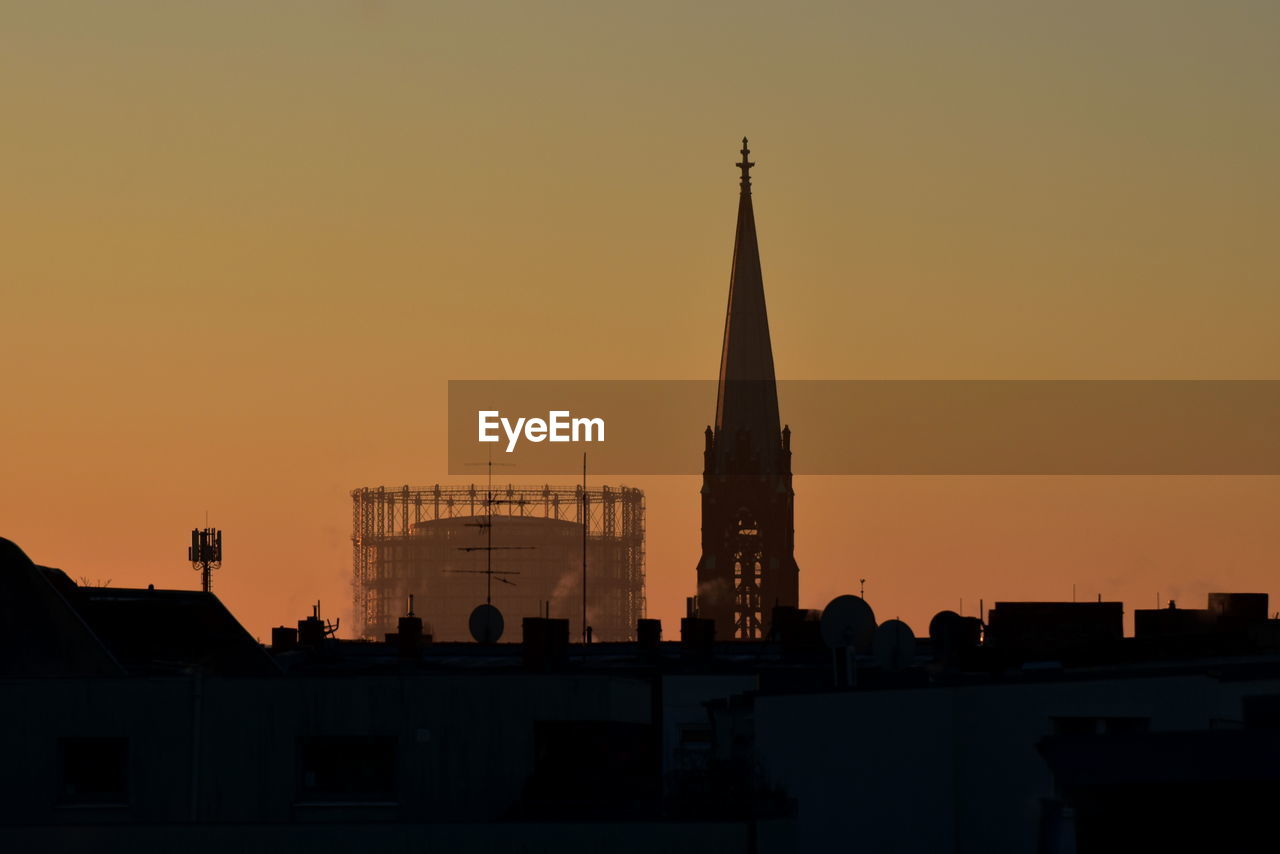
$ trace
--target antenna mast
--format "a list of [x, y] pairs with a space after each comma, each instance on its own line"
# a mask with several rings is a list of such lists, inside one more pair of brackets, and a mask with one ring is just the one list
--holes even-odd
[[[485, 505], [487, 509], [485, 521], [469, 524], [487, 529], [487, 545], [482, 547], [459, 547], [458, 550], [466, 552], [482, 551], [486, 552], [486, 567], [483, 571], [471, 570], [447, 570], [455, 573], [486, 574], [486, 605], [492, 606], [492, 586], [493, 576], [516, 575], [521, 573], [514, 571], [496, 571], [492, 569], [492, 552], [496, 550], [522, 550], [535, 548], [531, 546], [493, 546], [492, 541], [494, 515], [493, 506], [502, 502], [494, 498], [492, 487], [492, 469], [494, 465], [512, 466], [514, 464], [494, 463], [492, 459], [492, 449], [490, 449], [488, 463], [483, 463], [488, 469]], [[514, 583], [500, 577], [503, 583], [514, 585]], [[483, 465], [480, 463], [470, 463], [467, 465]]]
[[192, 564], [194, 569], [201, 572], [203, 592], [211, 593], [211, 575], [213, 570], [220, 568], [222, 560], [222, 531], [210, 527], [192, 530], [188, 559]]

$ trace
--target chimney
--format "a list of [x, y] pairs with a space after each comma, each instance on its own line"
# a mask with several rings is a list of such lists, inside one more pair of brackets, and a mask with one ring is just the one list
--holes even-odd
[[301, 646], [317, 648], [321, 646], [325, 636], [325, 626], [323, 621], [316, 616], [312, 616], [298, 622], [297, 632], [298, 636], [298, 641]]
[[398, 621], [398, 630], [396, 634], [396, 639], [400, 658], [413, 659], [419, 656], [424, 639], [422, 619], [416, 616], [410, 615], [400, 617]]
[[298, 638], [300, 645], [317, 649], [322, 646], [327, 633], [326, 626], [320, 615], [320, 603], [318, 600], [313, 607], [313, 612], [311, 616], [298, 622]]
[[703, 658], [709, 658], [711, 653], [715, 635], [715, 620], [696, 617], [686, 617], [681, 620], [681, 640], [682, 652], [687, 656]]
[[567, 659], [569, 632], [569, 620], [561, 618], [547, 618], [525, 617], [522, 623], [522, 641], [524, 665], [527, 669], [544, 671], [553, 669], [562, 663]]
[[793, 635], [798, 629], [799, 625], [804, 618], [805, 612], [794, 606], [775, 605], [772, 612], [769, 628], [766, 638], [775, 641], [786, 641], [792, 639]]
[[271, 638], [271, 649], [273, 653], [280, 653], [287, 652], [296, 648], [298, 644], [298, 630], [287, 626], [272, 627]]
[[661, 621], [657, 619], [640, 619], [637, 623], [637, 640], [639, 649], [643, 651], [656, 651], [661, 641]]
[[779, 605], [774, 607], [766, 638], [781, 645], [785, 651], [790, 652], [820, 648], [823, 644], [820, 631], [820, 622], [821, 612], [790, 606]]

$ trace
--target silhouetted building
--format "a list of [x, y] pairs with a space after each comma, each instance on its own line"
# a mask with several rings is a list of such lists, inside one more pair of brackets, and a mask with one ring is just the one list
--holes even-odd
[[278, 675], [281, 669], [211, 592], [79, 586], [60, 570], [34, 565], [14, 543], [0, 538], [0, 676], [98, 676], [153, 675], [198, 670], [211, 675], [228, 676]]
[[1121, 602], [998, 602], [990, 612], [986, 635], [986, 642], [995, 649], [1013, 651], [1027, 658], [1055, 657], [1120, 640], [1123, 635], [1123, 606]]
[[[1274, 806], [1280, 796], [1280, 731], [1250, 726], [1194, 731], [1148, 732], [1149, 719], [1137, 719], [1141, 725], [1118, 729], [1104, 726], [1092, 732], [1055, 734], [1040, 741], [1039, 750], [1052, 772], [1058, 796], [1043, 801], [1038, 851], [1101, 854], [1128, 854], [1139, 851], [1248, 851], [1270, 847], [1263, 840], [1274, 837]], [[1253, 698], [1244, 697], [1244, 708]], [[1248, 843], [1257, 839], [1260, 848]]]
[[637, 621], [645, 616], [644, 494], [637, 488], [602, 486], [587, 490], [585, 508], [581, 486], [502, 486], [489, 493], [475, 486], [434, 486], [430, 487], [364, 488], [353, 490], [353, 607], [359, 636], [376, 640], [393, 631], [410, 595], [415, 596], [415, 611], [435, 640], [458, 641], [471, 639], [468, 623], [473, 608], [489, 599], [503, 613], [510, 631], [516, 631], [522, 618], [549, 615], [569, 620], [571, 636], [582, 638], [583, 518], [587, 518], [587, 622], [596, 640], [615, 641], [632, 639]]
[[716, 642], [707, 618], [685, 617], [678, 640], [661, 641], [660, 625], [642, 620], [639, 643], [576, 644], [564, 619], [526, 618], [509, 644], [439, 643], [424, 636], [420, 618], [403, 614], [385, 642], [338, 639], [317, 613], [272, 633], [272, 648], [258, 646], [211, 593], [78, 586], [59, 570], [35, 565], [14, 544], [0, 539], [0, 748], [10, 773], [0, 775], [0, 851], [262, 850], [283, 854], [360, 848], [372, 851], [789, 852], [854, 847], [867, 851], [1048, 854], [1151, 850], [1249, 851], [1268, 828], [1280, 781], [1274, 760], [1280, 728], [1280, 620], [1267, 619], [1263, 595], [1211, 598], [1224, 622], [1183, 642], [1114, 636], [1113, 608], [1063, 609], [1072, 603], [1029, 603], [1023, 614], [1069, 615], [1043, 623], [1057, 648], [1074, 627], [1089, 638], [1087, 661], [1043, 662], [1033, 620], [992, 647], [965, 617], [944, 613], [904, 658], [883, 654], [880, 643], [901, 647], [901, 624], [838, 667], [814, 613], [781, 607], [771, 640]]
[[766, 633], [765, 618], [775, 606], [798, 606], [798, 568], [794, 558], [794, 504], [789, 427], [780, 428], [780, 419], [760, 259], [753, 213], [747, 142], [744, 137], [741, 163], [740, 198], [714, 426], [706, 429], [703, 484], [701, 489], [702, 555], [697, 568], [697, 610], [700, 617], [715, 620], [717, 638], [759, 639]]

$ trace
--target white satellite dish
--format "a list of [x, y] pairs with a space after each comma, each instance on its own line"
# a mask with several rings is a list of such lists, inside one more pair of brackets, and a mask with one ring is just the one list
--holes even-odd
[[914, 634], [908, 625], [896, 618], [885, 622], [876, 629], [874, 640], [874, 654], [877, 662], [882, 669], [889, 671], [899, 671], [910, 665], [914, 660], [916, 644]]
[[876, 629], [876, 623], [873, 610], [861, 597], [853, 595], [843, 595], [835, 598], [824, 609], [820, 622], [820, 631], [826, 646], [833, 648], [843, 648], [852, 647], [859, 653], [867, 653], [871, 651]]
[[504, 626], [504, 620], [498, 608], [489, 604], [481, 604], [472, 611], [469, 620], [470, 633], [477, 643], [496, 643], [503, 634]]

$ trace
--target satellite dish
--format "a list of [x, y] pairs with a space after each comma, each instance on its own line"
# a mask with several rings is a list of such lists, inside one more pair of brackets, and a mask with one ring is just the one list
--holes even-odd
[[833, 648], [852, 647], [859, 653], [866, 653], [871, 651], [876, 629], [875, 617], [872, 609], [861, 597], [853, 595], [842, 595], [832, 600], [823, 611], [820, 623], [820, 632], [826, 645]]
[[472, 612], [469, 619], [470, 632], [475, 641], [479, 643], [495, 643], [501, 638], [504, 628], [504, 620], [498, 608], [489, 604], [483, 604], [476, 607]]
[[935, 657], [942, 659], [948, 659], [965, 650], [976, 648], [981, 641], [983, 630], [982, 621], [975, 617], [963, 617], [953, 611], [947, 610], [937, 613], [930, 622], [929, 631]]
[[877, 662], [882, 669], [889, 671], [899, 671], [910, 665], [914, 661], [915, 651], [915, 637], [909, 626], [900, 620], [894, 619], [885, 622], [876, 629], [874, 640], [874, 653]]
[[956, 632], [962, 619], [957, 612], [949, 610], [944, 610], [937, 613], [931, 620], [929, 626], [929, 638], [936, 644], [943, 643]]

